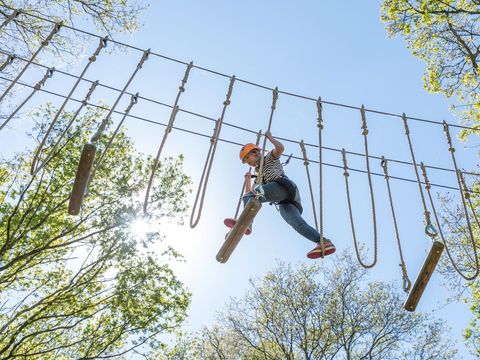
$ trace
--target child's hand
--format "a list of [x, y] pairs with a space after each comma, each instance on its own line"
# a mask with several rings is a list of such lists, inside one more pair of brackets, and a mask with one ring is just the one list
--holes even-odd
[[245, 176], [246, 181], [252, 180], [251, 179], [251, 173], [249, 172], [247, 172], [246, 171]]

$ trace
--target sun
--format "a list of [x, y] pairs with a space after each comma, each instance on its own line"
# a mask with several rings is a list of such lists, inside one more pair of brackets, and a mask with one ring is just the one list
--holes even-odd
[[131, 222], [130, 227], [130, 232], [133, 237], [141, 239], [145, 237], [148, 232], [152, 231], [151, 226], [147, 220], [143, 218], [137, 218]]

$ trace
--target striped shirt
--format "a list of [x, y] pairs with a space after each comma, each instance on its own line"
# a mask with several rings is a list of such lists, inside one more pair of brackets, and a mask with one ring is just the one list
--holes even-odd
[[[285, 175], [282, 164], [280, 163], [280, 159], [275, 157], [271, 151], [264, 157], [263, 174], [263, 178], [260, 184], [265, 184], [271, 182], [280, 177], [285, 177]], [[255, 169], [255, 173], [258, 175], [259, 170], [260, 166], [258, 165]]]

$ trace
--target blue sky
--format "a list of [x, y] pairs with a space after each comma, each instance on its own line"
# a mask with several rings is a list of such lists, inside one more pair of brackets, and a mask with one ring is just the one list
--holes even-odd
[[[449, 102], [442, 96], [427, 93], [422, 87], [423, 63], [413, 57], [401, 39], [389, 39], [380, 18], [378, 1], [353, 2], [306, 1], [301, 4], [287, 1], [261, 2], [249, 0], [238, 2], [184, 0], [186, 1], [155, 1], [139, 19], [143, 25], [139, 32], [116, 39], [174, 58], [267, 86], [323, 100], [384, 111], [440, 121], [456, 122], [449, 111]], [[238, 160], [239, 146], [219, 143], [200, 223], [195, 229], [189, 229], [187, 217], [184, 227], [166, 223], [163, 228], [170, 242], [185, 255], [186, 262], [175, 266], [180, 277], [194, 294], [186, 330], [195, 330], [214, 321], [215, 314], [231, 296], [239, 296], [247, 289], [249, 277], [260, 276], [274, 266], [276, 259], [294, 262], [310, 261], [304, 256], [313, 244], [298, 235], [284, 223], [274, 207], [265, 205], [255, 221], [254, 234], [243, 239], [228, 262], [222, 265], [215, 261], [215, 256], [222, 243], [226, 231], [222, 218], [233, 216], [246, 169]], [[410, 277], [413, 282], [428, 249], [429, 240], [423, 235], [422, 210], [416, 184], [392, 180], [392, 187], [406, 262]], [[379, 252], [378, 265], [369, 272], [372, 280], [394, 281], [401, 290], [401, 276], [394, 232], [384, 178], [375, 176], [373, 180], [377, 210]], [[324, 167], [324, 234], [333, 240], [338, 250], [353, 249], [342, 170], [330, 167]], [[277, 136], [315, 144], [318, 140], [315, 103], [280, 94], [271, 132]], [[169, 104], [173, 103], [186, 66], [151, 56], [130, 87], [130, 91]], [[229, 79], [193, 68], [179, 107], [214, 118], [219, 118]], [[271, 101], [271, 92], [237, 82], [225, 118], [226, 122], [256, 131], [267, 128]], [[328, 105], [324, 105], [324, 146], [364, 152], [359, 111]], [[403, 125], [399, 118], [367, 113], [370, 154], [410, 161]], [[435, 273], [417, 309], [447, 320], [465, 358], [469, 358], [462, 346], [461, 331], [467, 325], [470, 314], [465, 303], [443, 306], [449, 294]], [[451, 161], [441, 126], [411, 121], [410, 126], [418, 160], [433, 165], [452, 168]], [[193, 179], [193, 190], [196, 191], [209, 145], [209, 139], [173, 130], [167, 142], [164, 155], [185, 154], [185, 170]], [[112, 55], [102, 54], [86, 77], [121, 89], [142, 54], [130, 50]], [[367, 177], [363, 174], [351, 173], [350, 182], [357, 235], [360, 241], [365, 243], [367, 262], [372, 258], [372, 228]], [[129, 119], [125, 123], [139, 150], [154, 155], [164, 132], [162, 127]], [[303, 162], [292, 160], [285, 171], [300, 187], [307, 220], [313, 225], [308, 188]], [[132, 110], [132, 114], [167, 123], [170, 110], [141, 100]], [[177, 126], [211, 135], [214, 122], [180, 113], [176, 121]], [[473, 169], [476, 165], [476, 138], [472, 143], [462, 144], [455, 141], [460, 166]], [[254, 135], [224, 125], [220, 137], [239, 143], [254, 142]], [[56, 75], [44, 88], [66, 93], [74, 80]], [[455, 186], [455, 176], [449, 172], [430, 171], [430, 181]], [[17, 144], [29, 122], [20, 120], [9, 131], [9, 140]], [[414, 179], [413, 168], [390, 163], [391, 175]], [[325, 162], [341, 165], [341, 156], [338, 152], [324, 151]], [[92, 100], [114, 101], [115, 93], [100, 89]], [[365, 161], [362, 157], [349, 156], [349, 166], [365, 170]], [[312, 163], [310, 170], [315, 184], [314, 190], [318, 202], [318, 167]], [[32, 69], [24, 78], [34, 83], [45, 71]], [[299, 145], [286, 143], [285, 153], [301, 156]], [[85, 64], [85, 60], [69, 70], [77, 75]], [[378, 161], [371, 160], [372, 171], [382, 172]], [[80, 100], [87, 88], [87, 83], [75, 93]], [[96, 47], [98, 40], [92, 39], [86, 58]], [[318, 157], [318, 151], [310, 147], [306, 149], [312, 158]], [[130, 99], [125, 96], [118, 109], [124, 110]], [[40, 93], [30, 105], [48, 99]], [[58, 106], [61, 100], [48, 98]], [[68, 104], [74, 110], [77, 104]]]

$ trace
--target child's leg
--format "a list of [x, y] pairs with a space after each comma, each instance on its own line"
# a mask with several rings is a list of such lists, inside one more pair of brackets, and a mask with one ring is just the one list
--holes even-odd
[[298, 208], [294, 205], [289, 203], [279, 204], [279, 210], [281, 215], [285, 221], [297, 231], [301, 235], [315, 243], [319, 243], [320, 239], [320, 235], [319, 232], [308, 224], [306, 222], [302, 217]]
[[258, 191], [263, 195], [259, 198], [261, 202], [276, 202], [284, 200], [288, 198], [288, 193], [286, 189], [278, 183], [274, 182], [270, 182], [259, 187], [258, 190], [255, 190], [244, 195], [242, 199], [245, 206], [251, 198], [255, 196], [255, 191]]

